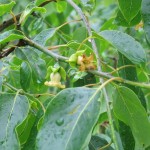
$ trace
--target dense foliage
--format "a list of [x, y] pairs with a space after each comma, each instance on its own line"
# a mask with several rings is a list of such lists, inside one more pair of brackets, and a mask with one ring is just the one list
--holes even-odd
[[32, 1], [26, 0], [0, 0], [0, 104], [0, 150], [101, 150], [150, 150], [150, 86], [149, 82], [150, 70], [150, 0], [46, 0], [36, 0]]

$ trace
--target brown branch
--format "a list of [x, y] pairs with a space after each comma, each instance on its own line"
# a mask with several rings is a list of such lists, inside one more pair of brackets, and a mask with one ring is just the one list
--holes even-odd
[[7, 50], [1, 52], [0, 55], [0, 59], [6, 57], [16, 49], [14, 48], [21, 46], [25, 46], [27, 44], [23, 41], [25, 40], [19, 40], [18, 44], [12, 47], [7, 49]]
[[[1, 24], [0, 25], [0, 32], [7, 28], [8, 27], [15, 23], [14, 21], [14, 17], [10, 18], [10, 19], [5, 21]], [[44, 2], [40, 5], [38, 6], [41, 7], [42, 7], [46, 5], [51, 2], [56, 2], [56, 0], [49, 0]], [[20, 13], [15, 16], [17, 23], [20, 19], [20, 17], [22, 13]], [[32, 16], [34, 13], [33, 11]]]

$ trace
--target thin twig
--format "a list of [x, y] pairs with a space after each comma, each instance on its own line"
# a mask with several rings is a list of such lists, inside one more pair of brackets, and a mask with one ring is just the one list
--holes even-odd
[[35, 48], [36, 48], [42, 52], [43, 52], [48, 55], [52, 57], [58, 61], [59, 60], [64, 61], [68, 60], [68, 58], [57, 54], [53, 52], [50, 51], [44, 47], [33, 41], [27, 38], [25, 38], [26, 43], [31, 46]]

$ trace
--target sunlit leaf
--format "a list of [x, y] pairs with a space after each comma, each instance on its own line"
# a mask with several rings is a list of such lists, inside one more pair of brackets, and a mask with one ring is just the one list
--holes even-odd
[[7, 4], [0, 4], [0, 16], [4, 15], [6, 13], [10, 12], [15, 4], [16, 4], [15, 1], [13, 1]]

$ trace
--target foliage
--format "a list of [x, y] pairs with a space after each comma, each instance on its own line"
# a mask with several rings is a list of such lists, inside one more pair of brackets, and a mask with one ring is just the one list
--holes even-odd
[[150, 4], [150, 0], [80, 0], [40, 0], [28, 1], [30, 0], [18, 1], [0, 0], [0, 101], [0, 150], [54, 150], [52, 149], [62, 150], [150, 150], [150, 144], [150, 87], [149, 80], [150, 68]]

